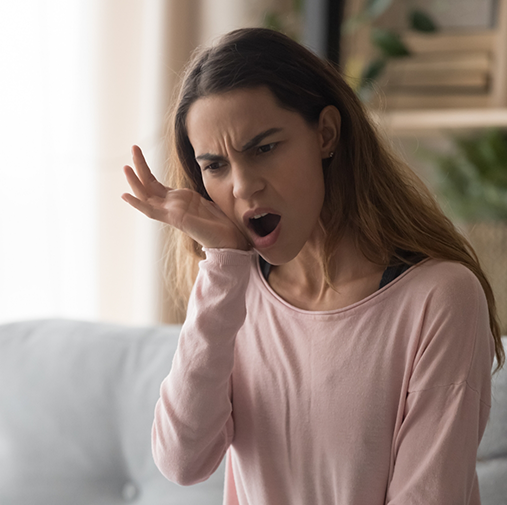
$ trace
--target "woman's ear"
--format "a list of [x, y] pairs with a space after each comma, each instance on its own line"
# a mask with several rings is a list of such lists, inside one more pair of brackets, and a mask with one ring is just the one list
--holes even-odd
[[332, 157], [336, 151], [340, 137], [341, 120], [341, 116], [338, 110], [335, 106], [329, 105], [322, 110], [319, 117], [318, 130], [320, 137], [322, 158], [325, 159]]

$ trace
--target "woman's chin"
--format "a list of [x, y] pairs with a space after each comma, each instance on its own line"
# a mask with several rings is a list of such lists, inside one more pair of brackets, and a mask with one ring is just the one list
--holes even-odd
[[274, 266], [282, 265], [290, 262], [297, 256], [300, 251], [300, 249], [293, 251], [286, 248], [282, 250], [274, 248], [270, 250], [259, 250], [255, 249], [258, 254], [268, 263]]
[[296, 258], [309, 242], [313, 242], [314, 233], [305, 233], [305, 230], [299, 230], [299, 233], [294, 233], [289, 236], [282, 230], [280, 230], [280, 226], [270, 235], [275, 236], [275, 240], [270, 240], [265, 243], [252, 241], [253, 249], [266, 261], [272, 265], [277, 266], [289, 263]]

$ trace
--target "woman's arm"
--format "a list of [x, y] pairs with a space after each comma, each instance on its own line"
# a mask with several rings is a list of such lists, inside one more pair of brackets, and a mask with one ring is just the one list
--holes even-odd
[[206, 251], [207, 259], [201, 262], [198, 276], [191, 295], [186, 321], [183, 326], [171, 371], [161, 386], [161, 395], [156, 407], [152, 438], [153, 454], [158, 467], [168, 479], [183, 485], [189, 485], [205, 480], [216, 470], [233, 438], [234, 431], [231, 400], [230, 379], [234, 362], [234, 347], [236, 335], [246, 316], [245, 295], [251, 264], [251, 252], [212, 249]]
[[233, 426], [230, 381], [234, 360], [234, 346], [236, 335], [245, 318], [245, 293], [249, 278], [252, 252], [248, 252], [250, 245], [237, 227], [215, 204], [190, 189], [174, 189], [164, 186], [153, 176], [140, 149], [134, 145], [132, 152], [135, 170], [125, 165], [124, 171], [134, 195], [126, 193], [121, 198], [151, 218], [178, 228], [206, 248], [206, 260], [201, 262], [198, 276], [192, 292], [187, 313], [170, 373], [161, 386], [160, 398], [157, 404], [152, 434], [152, 445], [155, 461], [164, 475], [170, 480], [184, 485], [206, 480], [219, 465], [233, 436]]
[[394, 465], [386, 500], [387, 505], [423, 504], [428, 505], [480, 505], [480, 499], [475, 467], [478, 447], [486, 425], [490, 410], [491, 372], [494, 353], [494, 342], [490, 331], [487, 304], [480, 284], [470, 271], [460, 267], [465, 274], [443, 280], [429, 299], [423, 328], [411, 375], [402, 423], [394, 441]]

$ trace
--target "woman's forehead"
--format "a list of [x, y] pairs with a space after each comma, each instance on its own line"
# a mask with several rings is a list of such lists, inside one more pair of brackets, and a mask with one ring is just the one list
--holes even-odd
[[278, 104], [273, 94], [269, 89], [262, 87], [263, 88], [245, 89], [240, 89], [218, 94], [214, 94], [200, 98], [192, 104], [187, 115], [187, 127], [191, 125], [194, 119], [201, 121], [206, 120], [226, 122], [231, 121], [235, 122], [239, 120], [246, 122], [260, 120], [274, 116], [284, 111]]
[[186, 124], [189, 139], [195, 150], [205, 149], [209, 148], [208, 144], [217, 143], [221, 144], [225, 141], [238, 150], [256, 136], [268, 130], [274, 129], [281, 130], [295, 126], [295, 116], [302, 118], [296, 113], [280, 107], [271, 91], [266, 88], [255, 88], [234, 90], [226, 93], [207, 96], [199, 99], [192, 104], [187, 115]]

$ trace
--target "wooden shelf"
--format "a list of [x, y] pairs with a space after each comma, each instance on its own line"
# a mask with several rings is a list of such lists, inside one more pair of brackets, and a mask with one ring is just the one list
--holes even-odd
[[406, 110], [383, 113], [372, 112], [373, 119], [387, 134], [399, 137], [418, 135], [433, 135], [438, 132], [453, 130], [469, 130], [496, 127], [507, 127], [507, 108], [487, 108], [482, 109], [446, 109]]
[[[411, 52], [411, 57], [390, 61], [385, 72], [376, 83], [375, 91], [370, 102], [371, 117], [388, 136], [401, 138], [406, 137], [436, 136], [453, 132], [470, 131], [494, 127], [507, 128], [507, 0], [496, 0], [495, 25], [488, 29], [444, 29], [436, 33], [426, 34], [409, 31], [402, 32], [402, 39]], [[353, 65], [360, 67], [373, 59], [376, 53], [371, 43], [371, 31], [372, 27], [393, 28], [403, 26], [402, 18], [407, 13], [403, 0], [394, 0], [390, 10], [375, 21], [376, 25], [367, 24], [344, 38], [343, 53], [345, 60], [351, 62], [351, 76], [358, 73]], [[364, 0], [346, 0], [346, 15], [350, 18], [363, 11]]]

